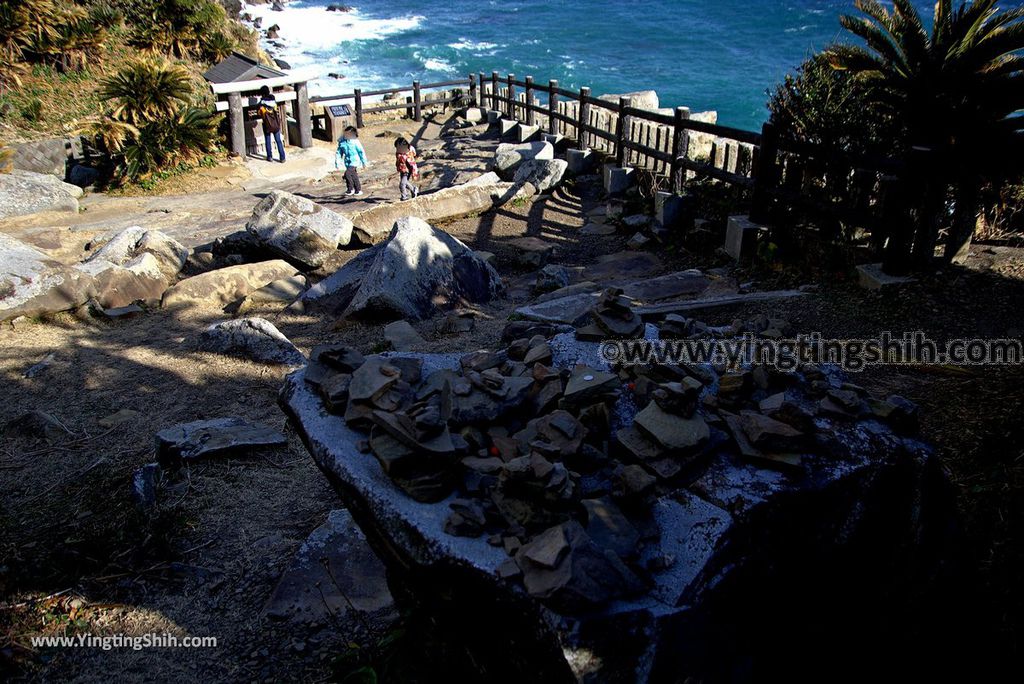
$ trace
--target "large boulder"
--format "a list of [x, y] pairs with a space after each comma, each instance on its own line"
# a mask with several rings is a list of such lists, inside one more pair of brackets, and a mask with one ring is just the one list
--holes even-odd
[[657, 111], [660, 106], [659, 96], [655, 90], [645, 90], [619, 94], [609, 94], [601, 96], [598, 99], [612, 103], [617, 104], [621, 98], [628, 98], [630, 102], [630, 106], [634, 108], [652, 111]]
[[333, 290], [319, 293], [320, 299], [331, 295], [335, 306], [344, 308], [344, 315], [372, 315], [419, 320], [430, 316], [440, 306], [453, 306], [461, 302], [483, 303], [496, 296], [501, 288], [501, 280], [496, 271], [461, 241], [415, 217], [405, 217], [396, 221], [388, 240], [363, 258], [354, 260], [327, 279], [333, 282]]
[[93, 279], [90, 288], [92, 296], [99, 305], [105, 309], [114, 309], [127, 306], [138, 301], [156, 304], [160, 301], [169, 284], [166, 276], [161, 270], [161, 264], [154, 255], [148, 252], [144, 252], [121, 265], [103, 260], [94, 259], [74, 267], [80, 271], [86, 273]]
[[354, 224], [347, 217], [325, 208], [306, 198], [278, 190], [274, 190], [257, 204], [246, 229], [269, 248], [286, 259], [310, 268], [319, 268], [339, 246], [345, 246], [350, 242]]
[[159, 269], [168, 280], [173, 280], [184, 266], [188, 257], [188, 248], [160, 231], [150, 230], [137, 226], [133, 226], [116, 233], [91, 254], [87, 262], [104, 261], [123, 266], [145, 253], [149, 253], [156, 259]]
[[262, 318], [254, 317], [226, 321], [209, 326], [200, 336], [198, 344], [200, 350], [237, 356], [265, 363], [297, 366], [305, 364], [305, 356], [270, 322]]
[[549, 142], [529, 142], [520, 144], [512, 144], [508, 143], [499, 145], [496, 149], [492, 163], [493, 170], [506, 180], [512, 180], [520, 166], [525, 162], [532, 160], [554, 160], [554, 148]]
[[62, 211], [77, 212], [79, 208], [78, 199], [83, 193], [81, 188], [64, 182], [50, 175], [15, 169], [9, 173], [0, 175], [0, 218], [30, 214], [43, 211]]
[[512, 183], [490, 182], [499, 180], [489, 175], [482, 181], [447, 188], [428, 194], [423, 194], [407, 202], [380, 204], [354, 215], [355, 233], [359, 240], [368, 245], [377, 244], [389, 237], [395, 222], [404, 217], [412, 216], [430, 222], [451, 219], [488, 210], [504, 203], [516, 196], [517, 190]]
[[92, 279], [87, 273], [64, 266], [37, 249], [1, 232], [0, 234], [0, 321], [23, 315], [32, 316], [68, 310], [83, 304], [89, 299]]
[[296, 273], [296, 268], [284, 260], [273, 260], [251, 264], [244, 264], [214, 270], [182, 280], [165, 292], [162, 301], [163, 308], [186, 305], [199, 306], [224, 306], [240, 299], [273, 281], [290, 277]]
[[547, 160], [534, 159], [525, 162], [519, 167], [514, 176], [514, 183], [521, 185], [528, 183], [532, 185], [538, 193], [543, 193], [556, 187], [561, 181], [568, 166], [567, 161], [559, 159]]

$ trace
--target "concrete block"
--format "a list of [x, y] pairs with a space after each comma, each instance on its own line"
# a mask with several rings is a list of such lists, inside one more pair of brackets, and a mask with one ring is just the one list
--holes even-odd
[[725, 244], [724, 248], [731, 257], [738, 261], [749, 259], [756, 253], [758, 235], [762, 230], [766, 230], [765, 226], [752, 222], [747, 216], [737, 215], [728, 218]]
[[520, 123], [513, 120], [502, 119], [498, 122], [499, 126], [499, 133], [502, 138], [511, 138], [516, 136], [516, 132]]
[[461, 117], [465, 120], [475, 124], [483, 122], [486, 117], [484, 110], [478, 107], [467, 107]]
[[566, 160], [568, 164], [567, 171], [570, 175], [582, 175], [591, 171], [594, 167], [596, 163], [596, 156], [591, 149], [582, 150], [570, 149], [566, 151]]
[[856, 267], [858, 274], [858, 283], [862, 288], [870, 290], [882, 290], [915, 281], [915, 278], [908, 276], [896, 276], [887, 274], [883, 272], [881, 263], [874, 263], [870, 264], [861, 264]]
[[655, 219], [658, 226], [666, 230], [684, 230], [688, 231], [692, 228], [694, 217], [694, 206], [693, 197], [686, 195], [682, 196], [662, 191], [655, 195]]
[[531, 142], [540, 139], [540, 130], [538, 126], [529, 126], [520, 122], [516, 130], [517, 140], [520, 143]]
[[502, 113], [496, 110], [488, 110], [486, 114], [487, 118], [487, 122], [492, 125], [498, 123], [502, 118]]
[[621, 194], [633, 186], [636, 182], [635, 170], [630, 167], [618, 167], [613, 164], [606, 164], [603, 168], [603, 174], [604, 188], [606, 192], [611, 195]]

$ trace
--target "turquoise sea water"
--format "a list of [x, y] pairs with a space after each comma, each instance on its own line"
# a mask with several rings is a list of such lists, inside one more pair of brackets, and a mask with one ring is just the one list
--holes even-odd
[[[284, 12], [272, 12], [264, 5], [249, 10], [264, 17], [264, 27], [279, 23], [283, 45], [276, 46], [277, 53], [294, 67], [307, 67], [343, 75], [344, 79], [322, 78], [313, 90], [322, 94], [349, 92], [355, 87], [374, 88], [407, 85], [415, 78], [425, 81], [445, 80], [481, 71], [533, 75], [537, 80], [558, 79], [563, 87], [590, 86], [596, 94], [653, 88], [658, 91], [663, 106], [688, 105], [693, 111], [718, 110], [720, 123], [756, 130], [766, 118], [766, 91], [810, 54], [843, 37], [838, 20], [841, 13], [852, 11], [851, 0], [346, 0], [358, 10], [350, 15], [326, 11], [329, 0], [292, 1]], [[933, 3], [918, 3], [928, 17]]]

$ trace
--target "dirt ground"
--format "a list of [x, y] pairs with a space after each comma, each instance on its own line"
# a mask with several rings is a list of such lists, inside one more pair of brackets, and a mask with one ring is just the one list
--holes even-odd
[[[0, 668], [29, 681], [78, 680], [324, 681], [332, 678], [334, 658], [351, 642], [365, 643], [379, 627], [351, 620], [307, 630], [280, 626], [260, 612], [297, 546], [340, 503], [285, 420], [275, 401], [285, 370], [194, 350], [194, 341], [203, 327], [226, 316], [219, 310], [180, 311], [153, 310], [134, 320], [107, 322], [65, 314], [46, 321], [23, 322], [0, 329], [0, 372], [5, 388], [0, 425], [34, 409], [55, 415], [69, 430], [51, 443], [9, 437], [0, 448]], [[923, 406], [923, 433], [938, 446], [961, 496], [968, 564], [976, 577], [974, 639], [994, 652], [1017, 649], [1022, 605], [1024, 430], [1019, 418], [1021, 368], [903, 370], [889, 367], [860, 374], [855, 381], [878, 393], [898, 392]], [[906, 288], [897, 299], [867, 293], [848, 281], [824, 283], [813, 295], [743, 310], [718, 310], [703, 319], [714, 325], [760, 311], [789, 320], [798, 330], [838, 337], [872, 336], [883, 330], [923, 330], [938, 338], [1020, 336], [1024, 321], [1024, 251], [976, 248], [973, 267], [942, 273]], [[500, 333], [516, 305], [526, 300], [530, 276], [514, 266], [512, 239], [529, 234], [557, 244], [556, 263], [584, 266], [623, 248], [628, 235], [580, 238], [578, 231], [600, 199], [596, 182], [568, 183], [550, 197], [440, 226], [476, 249], [495, 252], [498, 270], [510, 281], [508, 298], [478, 308], [473, 332], [456, 336], [437, 333], [438, 317], [415, 325], [433, 352], [497, 347]], [[128, 495], [131, 471], [153, 459], [154, 432], [184, 421], [236, 415], [286, 430], [288, 447], [185, 466], [170, 479], [158, 517], [146, 521], [136, 513]], [[27, 636], [41, 634], [166, 632], [219, 637], [217, 649], [30, 650]], [[383, 349], [383, 326], [259, 310], [305, 353], [321, 342], [344, 341], [367, 353]], [[723, 265], [719, 256], [698, 257], [680, 249], [658, 249], [664, 271]], [[125, 408], [138, 413], [120, 425], [103, 429], [98, 421]], [[44, 359], [48, 367], [29, 378], [25, 371]], [[762, 275], [738, 273], [740, 281]]]

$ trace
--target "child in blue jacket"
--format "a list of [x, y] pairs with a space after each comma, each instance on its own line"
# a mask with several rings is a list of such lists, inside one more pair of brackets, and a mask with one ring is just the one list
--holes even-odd
[[358, 168], [365, 168], [367, 164], [364, 148], [358, 138], [358, 130], [353, 126], [349, 126], [344, 129], [342, 138], [339, 139], [335, 162], [335, 168], [345, 168], [344, 176], [347, 188], [346, 196], [362, 196], [361, 184], [358, 174]]

